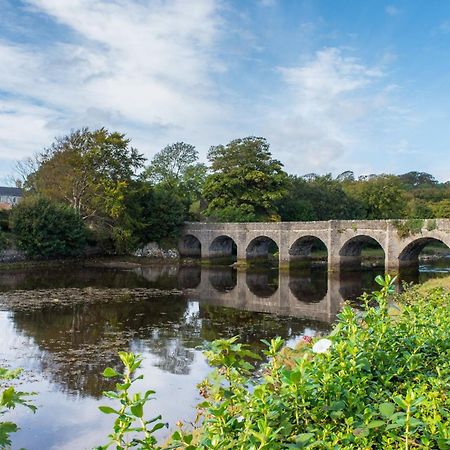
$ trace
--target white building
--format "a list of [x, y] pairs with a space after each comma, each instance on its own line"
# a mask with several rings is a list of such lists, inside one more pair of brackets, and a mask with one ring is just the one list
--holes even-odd
[[0, 187], [0, 209], [9, 209], [20, 201], [22, 197], [22, 191], [20, 188], [12, 187]]

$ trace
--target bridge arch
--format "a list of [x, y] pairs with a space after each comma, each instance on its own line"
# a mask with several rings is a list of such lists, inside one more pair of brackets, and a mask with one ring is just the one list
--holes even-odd
[[209, 246], [209, 258], [228, 257], [232, 257], [237, 255], [237, 246], [235, 240], [226, 234], [215, 237]]
[[386, 258], [386, 252], [382, 244], [378, 240], [371, 236], [367, 235], [357, 235], [347, 240], [342, 246], [339, 251], [341, 268], [348, 269], [360, 269], [363, 258], [362, 251], [366, 248], [380, 249], [383, 251], [382, 258], [383, 263], [378, 264], [384, 266], [384, 262]]
[[299, 263], [304, 262], [311, 262], [312, 258], [312, 251], [324, 251], [326, 254], [324, 259], [328, 259], [328, 249], [326, 245], [323, 240], [316, 236], [312, 235], [307, 235], [299, 238], [295, 240], [289, 249], [289, 253], [290, 263], [295, 262]]
[[246, 250], [246, 258], [250, 260], [253, 259], [268, 259], [270, 254], [273, 254], [279, 252], [279, 247], [276, 241], [270, 237], [265, 235], [261, 235], [252, 239], [248, 244]]
[[178, 245], [180, 256], [189, 257], [201, 257], [202, 251], [202, 247], [201, 242], [199, 238], [193, 234], [186, 234], [181, 237]]
[[426, 246], [433, 243], [437, 243], [445, 245], [449, 251], [448, 253], [450, 254], [450, 242], [446, 242], [440, 239], [432, 237], [421, 237], [413, 240], [406, 245], [404, 247], [401, 251], [398, 258], [400, 268], [405, 267], [409, 267], [418, 268], [419, 262], [419, 256]]

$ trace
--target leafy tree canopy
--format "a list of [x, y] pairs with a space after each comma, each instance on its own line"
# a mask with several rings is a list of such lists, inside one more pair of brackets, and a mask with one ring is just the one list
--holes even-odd
[[345, 192], [343, 188], [343, 183], [333, 179], [330, 173], [324, 176], [306, 177], [289, 176], [290, 182], [285, 196], [279, 201], [278, 205], [282, 220], [291, 221], [325, 220], [336, 219], [348, 219], [361, 217], [363, 213], [362, 209], [358, 201], [349, 197]]
[[437, 181], [431, 174], [424, 172], [411, 171], [407, 173], [400, 175], [398, 177], [406, 187], [410, 189], [425, 185], [436, 185]]
[[366, 180], [348, 185], [344, 188], [349, 196], [359, 202], [362, 207], [365, 211], [363, 217], [369, 219], [388, 219], [403, 218], [405, 213], [405, 203], [406, 199], [401, 182], [398, 177], [390, 175], [382, 175], [384, 176], [371, 177]]
[[125, 205], [122, 216], [118, 222], [118, 230], [123, 234], [123, 251], [132, 250], [149, 242], [154, 241], [159, 242], [164, 239], [176, 238], [184, 221], [185, 208], [181, 199], [177, 196], [176, 192], [158, 187], [152, 187], [150, 184], [136, 181], [132, 183], [128, 192], [125, 198]]
[[38, 158], [39, 164], [37, 170], [29, 175], [25, 187], [32, 192], [36, 192], [48, 198], [63, 202], [80, 212], [83, 218], [113, 217], [117, 215], [125, 189], [134, 176], [137, 169], [141, 168], [145, 159], [134, 148], [130, 147], [130, 140], [123, 134], [116, 132], [109, 132], [103, 128], [92, 131], [84, 127], [56, 140], [52, 146], [41, 153]]
[[192, 219], [190, 212], [195, 208], [193, 204], [198, 204], [197, 210], [201, 201], [203, 185], [206, 179], [207, 169], [206, 165], [198, 162], [198, 153], [194, 146], [183, 142], [177, 142], [166, 147], [155, 155], [145, 172], [144, 177], [150, 180], [151, 183], [164, 189], [175, 191], [178, 197], [182, 200], [185, 207], [184, 217]]
[[272, 158], [267, 140], [260, 137], [245, 137], [247, 138], [233, 140], [225, 146], [222, 145], [211, 147], [208, 153], [212, 173], [207, 177], [203, 193], [205, 198], [209, 203], [205, 214], [227, 221], [248, 221], [279, 220], [276, 203], [284, 194], [287, 181], [287, 176], [278, 160]]
[[35, 193], [55, 201], [64, 203], [79, 213], [93, 231], [103, 236], [116, 236], [116, 221], [121, 216], [128, 187], [136, 175], [136, 171], [142, 167], [145, 159], [136, 149], [130, 147], [130, 140], [126, 138], [124, 134], [116, 132], [110, 132], [104, 128], [92, 131], [87, 128], [83, 128], [72, 132], [68, 135], [58, 139], [47, 149], [37, 156], [37, 169], [28, 176], [25, 186], [27, 193]]

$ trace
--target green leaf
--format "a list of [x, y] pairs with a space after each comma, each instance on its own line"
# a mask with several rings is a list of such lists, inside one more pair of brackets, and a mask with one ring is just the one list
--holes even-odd
[[382, 415], [387, 418], [391, 417], [394, 414], [395, 410], [395, 404], [388, 402], [386, 402], [379, 405], [379, 410]]
[[314, 434], [312, 433], [303, 433], [296, 436], [295, 441], [296, 443], [300, 448], [303, 447], [314, 438]]
[[371, 429], [374, 428], [378, 428], [385, 425], [385, 422], [382, 420], [373, 420], [375, 421], [371, 421], [367, 426], [367, 428]]
[[114, 369], [110, 367], [107, 367], [103, 372], [103, 377], [108, 378], [110, 378], [120, 376], [120, 374]]
[[98, 406], [99, 410], [106, 414], [119, 414], [119, 412], [115, 410], [111, 407], [107, 406]]
[[150, 430], [150, 434], [154, 433], [155, 432], [160, 429], [164, 428], [167, 425], [163, 423], [158, 423], [156, 424], [155, 424], [153, 428]]
[[393, 398], [394, 401], [397, 405], [406, 410], [407, 409], [407, 405], [404, 399], [401, 396], [397, 396]]
[[403, 424], [396, 423], [392, 423], [394, 424], [388, 424], [386, 427], [386, 431], [393, 429], [395, 429], [403, 426], [401, 425]]
[[132, 413], [132, 414], [139, 418], [142, 418], [143, 414], [143, 407], [142, 403], [138, 403], [138, 404], [131, 406], [130, 409]]

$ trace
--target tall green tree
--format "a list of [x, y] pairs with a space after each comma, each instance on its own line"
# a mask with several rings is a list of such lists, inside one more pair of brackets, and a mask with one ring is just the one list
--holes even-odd
[[341, 219], [351, 219], [362, 218], [364, 213], [363, 209], [358, 201], [349, 197], [343, 189], [343, 181], [348, 182], [348, 179], [340, 181], [328, 174], [323, 176], [307, 177], [290, 176], [288, 188], [285, 195], [278, 203], [281, 219], [285, 221], [299, 221]]
[[279, 216], [276, 203], [285, 193], [287, 181], [287, 176], [283, 169], [283, 165], [277, 160], [272, 158], [268, 141], [261, 137], [248, 137], [241, 139], [236, 139], [227, 144], [211, 147], [208, 153], [212, 173], [207, 177], [203, 193], [205, 198], [209, 202], [206, 214], [219, 220], [226, 221], [254, 221], [279, 220]]
[[83, 128], [72, 132], [68, 135], [58, 139], [38, 156], [38, 167], [36, 171], [29, 175], [25, 186], [27, 190], [38, 193], [48, 198], [63, 202], [78, 211], [84, 219], [106, 216], [114, 217], [117, 213], [126, 188], [135, 175], [137, 170], [142, 167], [145, 159], [137, 150], [130, 146], [130, 140], [126, 138], [124, 134], [116, 132], [110, 132], [104, 128], [92, 131], [87, 128]]
[[130, 146], [130, 140], [126, 138], [124, 134], [116, 132], [110, 132], [104, 128], [92, 131], [87, 128], [83, 128], [58, 139], [37, 157], [37, 169], [28, 176], [25, 186], [27, 194], [38, 194], [52, 200], [63, 203], [72, 208], [80, 215], [90, 228], [106, 239], [110, 238], [114, 241], [120, 234], [117, 229], [117, 220], [121, 216], [124, 205], [124, 200], [130, 184], [136, 177], [137, 170], [142, 167], [145, 159], [137, 150]]
[[348, 195], [359, 203], [364, 210], [364, 218], [371, 219], [396, 219], [405, 217], [405, 210], [406, 196], [401, 181], [398, 177], [391, 175], [381, 175], [379, 176], [372, 176], [354, 183], [346, 184], [344, 188]]
[[183, 202], [185, 206], [185, 217], [193, 220], [192, 214], [194, 210], [200, 210], [200, 204], [202, 193], [203, 185], [206, 179], [207, 169], [206, 165], [198, 162], [198, 153], [193, 145], [182, 142], [178, 142], [167, 146], [155, 155], [145, 172], [144, 176], [154, 185], [172, 192], [176, 193]]
[[184, 222], [185, 208], [182, 201], [175, 192], [140, 181], [136, 181], [131, 184], [124, 201], [125, 206], [118, 221], [116, 233], [123, 233], [122, 247], [123, 246], [121, 250], [125, 252], [129, 251], [153, 241], [159, 242], [164, 239], [172, 239], [177, 238], [181, 227]]

